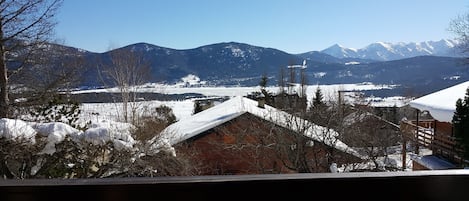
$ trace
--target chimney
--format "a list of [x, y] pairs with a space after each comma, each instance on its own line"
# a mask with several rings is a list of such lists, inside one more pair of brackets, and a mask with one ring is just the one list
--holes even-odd
[[258, 107], [261, 108], [265, 108], [264, 104], [265, 106], [265, 97], [262, 93], [257, 99], [258, 103]]

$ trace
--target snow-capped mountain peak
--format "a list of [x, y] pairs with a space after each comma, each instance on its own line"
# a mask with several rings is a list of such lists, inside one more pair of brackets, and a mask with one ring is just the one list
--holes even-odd
[[357, 50], [353, 48], [347, 48], [342, 46], [338, 44], [335, 44], [330, 47], [320, 52], [325, 53], [338, 58], [358, 58]]
[[375, 47], [380, 48], [384, 48], [390, 51], [394, 50], [393, 49], [392, 45], [393, 46], [391, 43], [382, 42], [380, 41], [378, 42], [376, 42], [369, 45], [367, 47], [371, 48]]
[[419, 56], [431, 55], [434, 56], [442, 56], [457, 57], [461, 56], [456, 49], [457, 45], [457, 41], [448, 39], [444, 39], [437, 41], [413, 42], [406, 43], [402, 42], [397, 43], [381, 42], [376, 42], [366, 46], [366, 47], [359, 49], [347, 48], [336, 44], [321, 51], [322, 52], [338, 58], [357, 58], [384, 61], [401, 59]]

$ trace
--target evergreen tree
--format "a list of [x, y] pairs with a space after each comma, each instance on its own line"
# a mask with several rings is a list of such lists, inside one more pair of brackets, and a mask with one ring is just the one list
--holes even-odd
[[262, 75], [260, 82], [259, 80], [259, 85], [261, 89], [261, 94], [258, 94], [258, 97], [255, 98], [263, 98], [266, 104], [271, 105], [272, 105], [272, 97], [273, 95], [268, 91], [266, 89], [268, 81], [268, 77], [264, 74], [265, 75]]
[[268, 81], [268, 77], [265, 75], [264, 74], [261, 78], [260, 82], [259, 83], [260, 89], [261, 87], [261, 92], [264, 96], [267, 100], [268, 99], [270, 95], [267, 91], [266, 89]]
[[319, 86], [318, 86], [315, 92], [315, 94], [312, 101], [312, 106], [315, 108], [323, 106], [324, 104], [323, 98], [324, 98], [321, 90]]
[[310, 104], [308, 117], [310, 121], [311, 121], [318, 125], [325, 126], [329, 126], [328, 123], [330, 123], [330, 114], [328, 111], [328, 106], [326, 105], [322, 91], [318, 85]]
[[202, 105], [197, 101], [195, 101], [194, 104], [194, 109], [193, 114], [199, 113], [199, 112], [203, 111]]
[[469, 159], [469, 88], [468, 88], [465, 95], [464, 99], [459, 98], [456, 102], [456, 110], [453, 117], [452, 121], [454, 129], [454, 134], [457, 139], [459, 144], [463, 150], [463, 154], [464, 158]]
[[259, 83], [259, 87], [260, 85], [261, 89], [265, 89], [267, 85], [268, 81], [268, 77], [264, 74], [261, 78], [260, 82]]

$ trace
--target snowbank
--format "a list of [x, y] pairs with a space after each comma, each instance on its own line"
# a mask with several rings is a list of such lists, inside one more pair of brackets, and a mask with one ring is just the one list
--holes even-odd
[[136, 127], [131, 124], [118, 122], [107, 120], [103, 120], [92, 122], [88, 129], [84, 131], [79, 130], [67, 124], [60, 122], [41, 123], [33, 122], [26, 122], [21, 120], [4, 118], [0, 120], [0, 137], [12, 140], [18, 140], [23, 139], [32, 144], [36, 143], [35, 142], [36, 135], [47, 138], [46, 145], [40, 153], [43, 154], [52, 154], [56, 152], [55, 145], [63, 141], [68, 135], [74, 140], [88, 142], [97, 145], [102, 145], [111, 141], [116, 149], [132, 148], [136, 142], [131, 135], [134, 131]]
[[135, 143], [135, 141], [131, 135], [136, 128], [132, 124], [112, 121], [110, 120], [102, 120], [93, 123], [89, 126], [91, 127], [85, 131], [82, 137], [83, 140], [90, 142], [96, 145], [102, 145], [107, 142], [112, 141], [116, 149], [132, 148]]
[[28, 124], [24, 121], [15, 119], [11, 119], [3, 118], [1, 119], [0, 120], [0, 137], [2, 137], [13, 140], [25, 140], [30, 142], [34, 144], [35, 143], [35, 139], [37, 132]]
[[47, 137], [47, 142], [44, 148], [40, 153], [51, 154], [52, 154], [56, 151], [55, 146], [57, 144], [61, 142], [65, 139], [66, 136], [71, 136], [73, 140], [74, 139], [78, 139], [78, 138], [83, 132], [75, 128], [74, 128], [67, 124], [60, 122], [53, 122], [49, 123], [31, 123], [33, 128], [38, 132], [38, 134], [44, 137]]

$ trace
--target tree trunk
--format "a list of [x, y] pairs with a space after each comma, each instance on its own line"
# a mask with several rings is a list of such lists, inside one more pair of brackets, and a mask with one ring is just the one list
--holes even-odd
[[[6, 57], [5, 46], [4, 41], [0, 42], [0, 118], [4, 118], [7, 117], [8, 112], [9, 108], [8, 87], [8, 78], [6, 62]], [[0, 38], [3, 38], [3, 31], [1, 27], [0, 28]]]
[[7, 88], [8, 84], [7, 71], [5, 63], [4, 56], [2, 56], [2, 58], [0, 60], [0, 66], [1, 64], [0, 71], [0, 118], [5, 118], [6, 116], [7, 118], [9, 101]]

